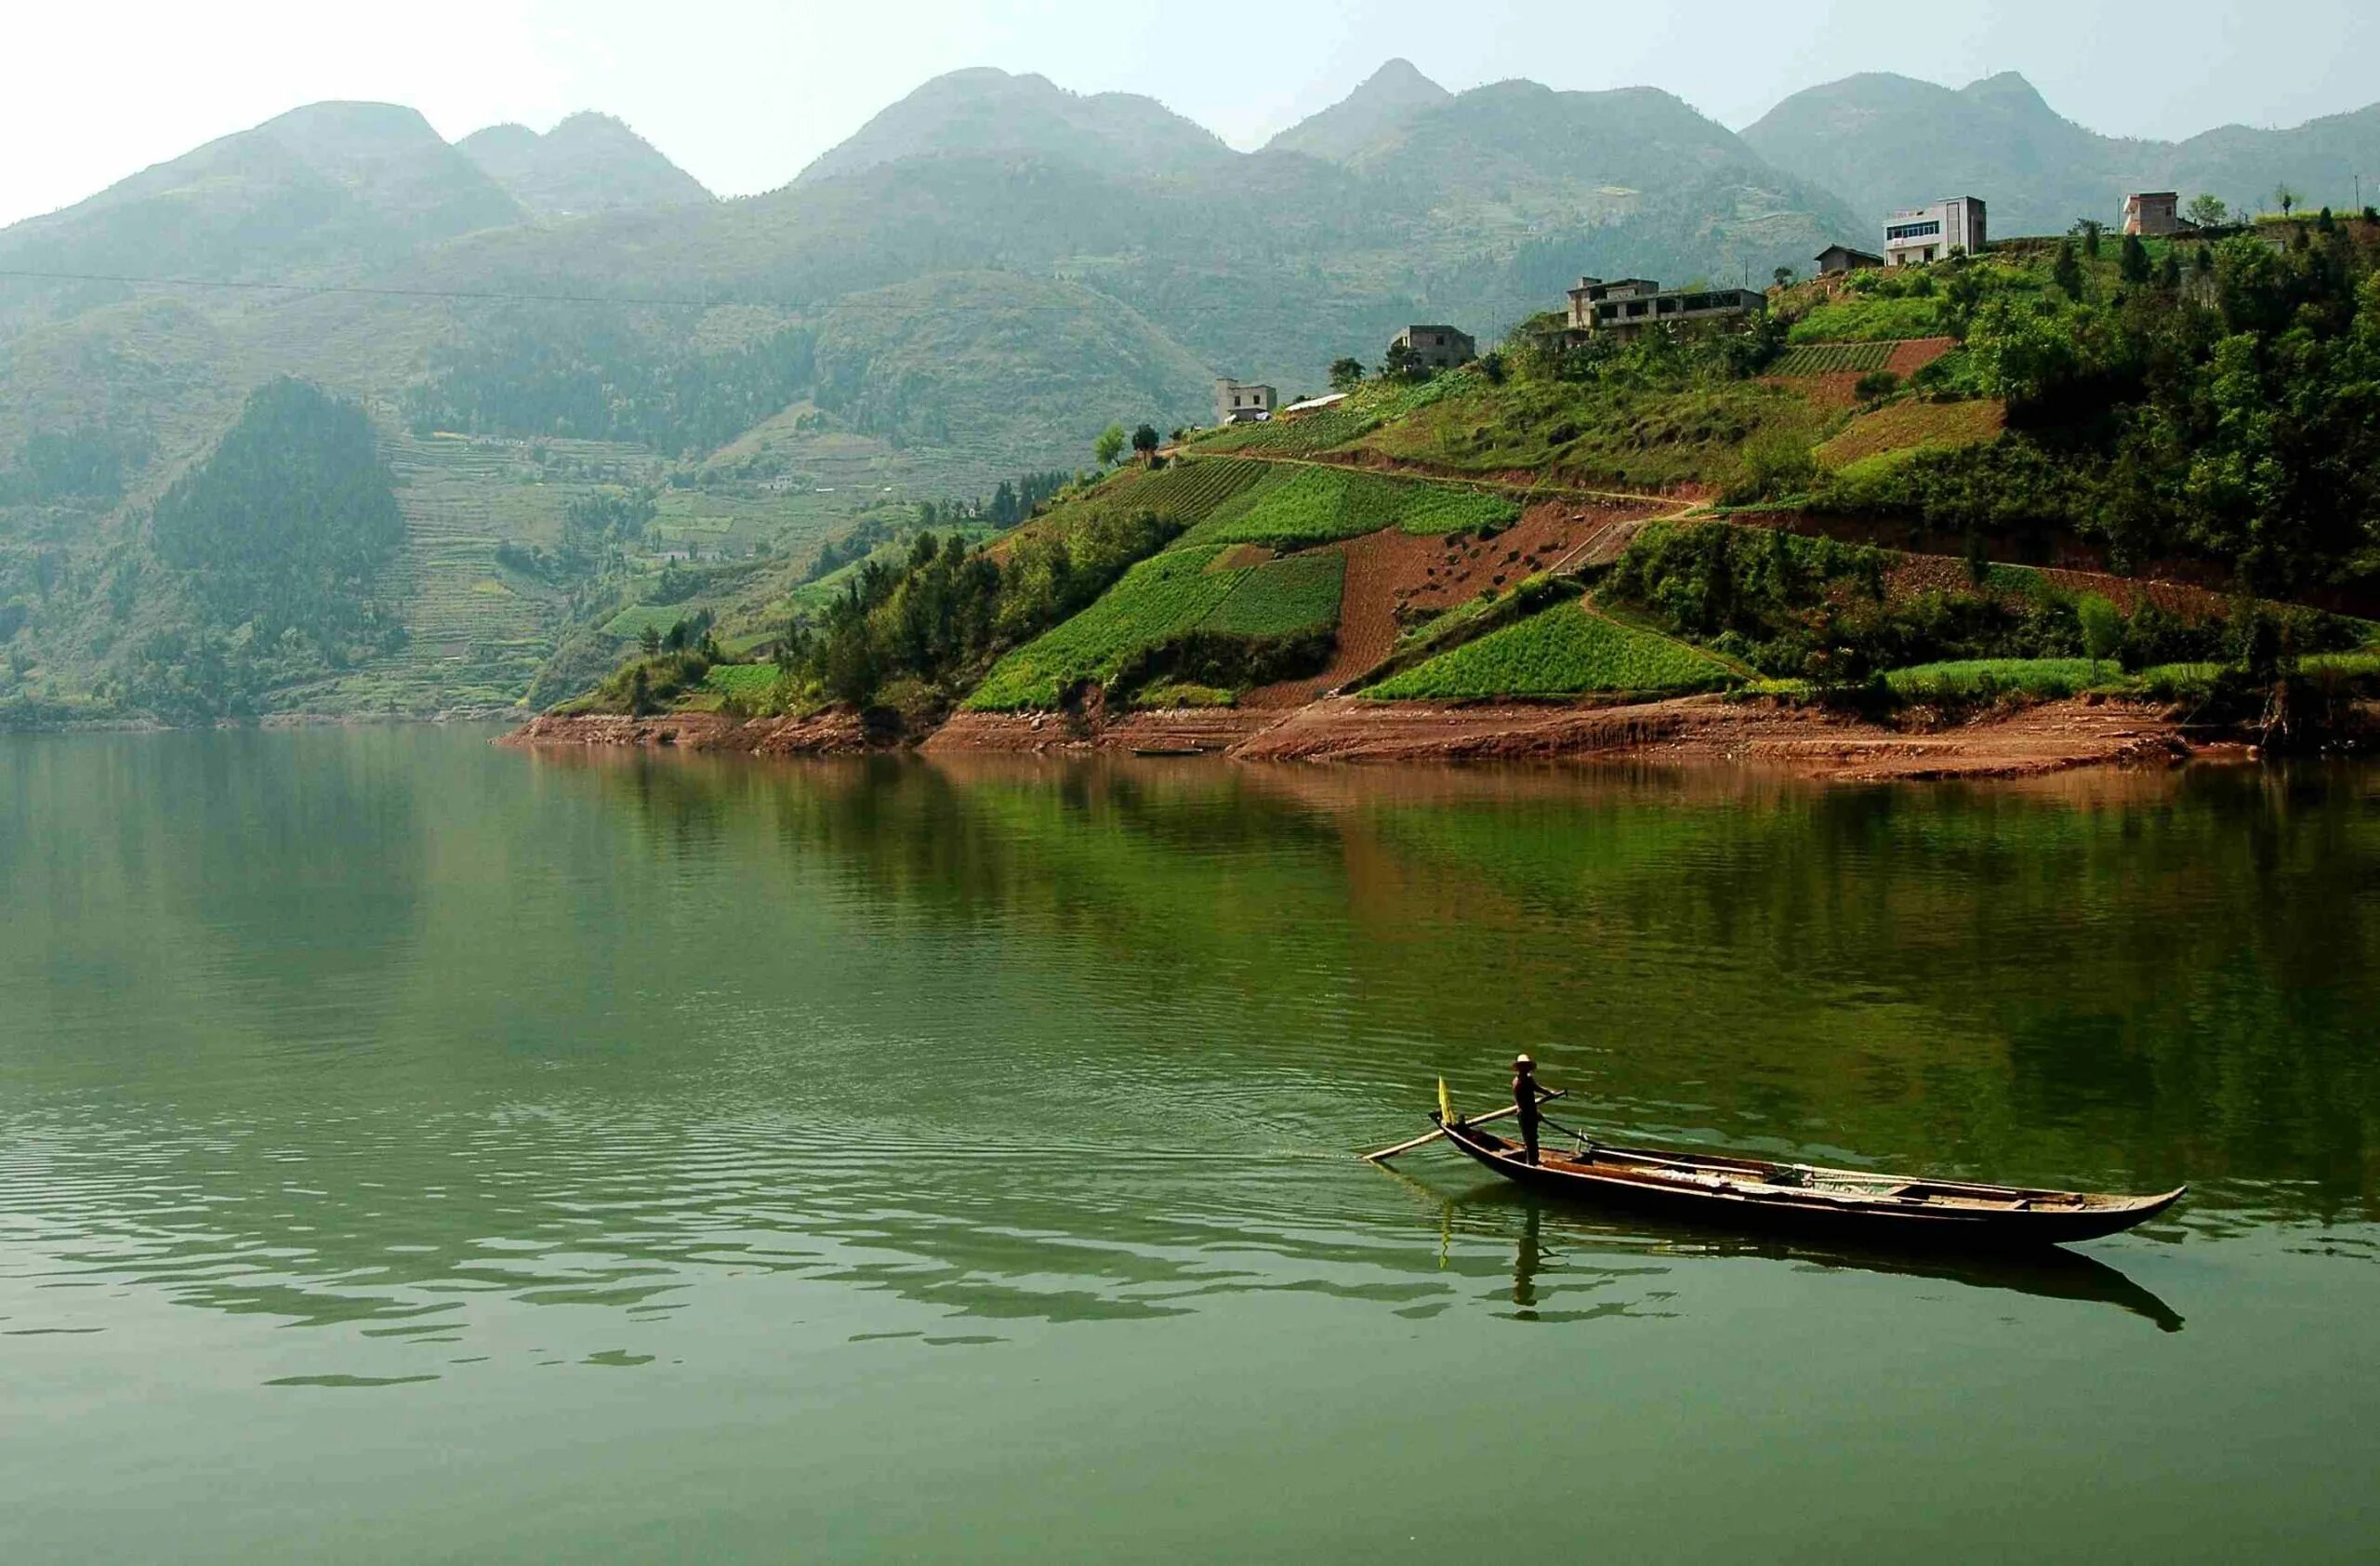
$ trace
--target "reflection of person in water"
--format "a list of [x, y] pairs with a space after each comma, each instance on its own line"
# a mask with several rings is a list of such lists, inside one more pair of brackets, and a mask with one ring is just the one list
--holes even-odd
[[1537, 1297], [1535, 1280], [1542, 1261], [1542, 1250], [1540, 1238], [1540, 1212], [1533, 1203], [1525, 1209], [1523, 1228], [1516, 1244], [1513, 1275], [1512, 1301], [1527, 1319], [1533, 1320]]

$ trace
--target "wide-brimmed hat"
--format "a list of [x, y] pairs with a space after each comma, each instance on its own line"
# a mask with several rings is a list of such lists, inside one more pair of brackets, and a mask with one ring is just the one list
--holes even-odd
[[1530, 1056], [1525, 1053], [1515, 1056], [1514, 1065], [1522, 1068], [1533, 1067], [1533, 1062]]

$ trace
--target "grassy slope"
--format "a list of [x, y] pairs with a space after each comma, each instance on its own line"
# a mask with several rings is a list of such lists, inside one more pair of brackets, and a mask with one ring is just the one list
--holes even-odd
[[1691, 483], [1724, 489], [1741, 475], [1745, 444], [1767, 433], [1807, 444], [1822, 437], [1839, 416], [1814, 405], [1797, 391], [1747, 380], [1673, 387], [1615, 387], [1563, 382], [1513, 380], [1500, 386], [1477, 383], [1356, 440], [1355, 449], [1461, 472], [1496, 473], [1527, 471], [1567, 482], [1651, 489]]

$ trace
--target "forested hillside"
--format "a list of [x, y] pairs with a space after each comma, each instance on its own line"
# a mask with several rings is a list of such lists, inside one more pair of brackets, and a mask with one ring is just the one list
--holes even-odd
[[1382, 372], [1330, 409], [1211, 431], [1060, 495], [1047, 511], [987, 543], [924, 533], [785, 628], [771, 662], [743, 663], [709, 645], [632, 664], [589, 698], [595, 710], [654, 710], [676, 699], [798, 715], [843, 703], [928, 729], [952, 712], [1085, 715], [1248, 705], [1254, 718], [1337, 689], [1379, 701], [1657, 697], [1715, 689], [1880, 712], [2077, 693], [2185, 701], [2204, 715], [2344, 711], [2380, 682], [2380, 224], [2329, 215], [2218, 238], [2101, 243], [2094, 236], [1779, 288], [1751, 329], [1573, 342], [1532, 321], [1470, 369]]

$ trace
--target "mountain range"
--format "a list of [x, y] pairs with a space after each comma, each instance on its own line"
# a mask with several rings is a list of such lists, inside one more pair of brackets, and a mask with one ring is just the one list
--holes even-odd
[[[354, 671], [287, 700], [318, 710], [503, 705], [603, 605], [647, 591], [652, 561], [715, 551], [799, 561], [884, 498], [979, 494], [1023, 469], [1077, 465], [1104, 424], [1197, 420], [1218, 373], [1312, 391], [1341, 354], [1373, 359], [1408, 321], [1452, 321], [1490, 341], [1584, 272], [1760, 281], [1836, 240], [1872, 242], [1882, 211], [1958, 192], [1989, 198], [2000, 235], [2114, 216], [2125, 190], [2155, 185], [2248, 201], [2285, 180], [2315, 201], [2345, 201], [2354, 168], [2380, 168], [2380, 106], [2281, 132], [2227, 127], [2174, 145], [2100, 137], [2059, 117], [2013, 74], [1954, 90], [1894, 76], [1859, 76], [1794, 95], [1739, 136], [1657, 88], [1574, 93], [1514, 80], [1452, 94], [1401, 60], [1251, 153], [1143, 96], [1070, 93], [1036, 75], [966, 70], [928, 82], [770, 194], [721, 202], [616, 119], [577, 114], [544, 133], [499, 125], [448, 143], [413, 109], [350, 102], [307, 106], [137, 174], [78, 205], [0, 230], [0, 604], [9, 653], [0, 689], [56, 703], [89, 699], [188, 605], [146, 539], [148, 507], [231, 429], [253, 389], [295, 375], [364, 408], [387, 446], [411, 530], [390, 580], [417, 601], [404, 680]], [[596, 578], [524, 578], [497, 551], [556, 545], [574, 490], [612, 481], [654, 489], [654, 558], [628, 554]]]

